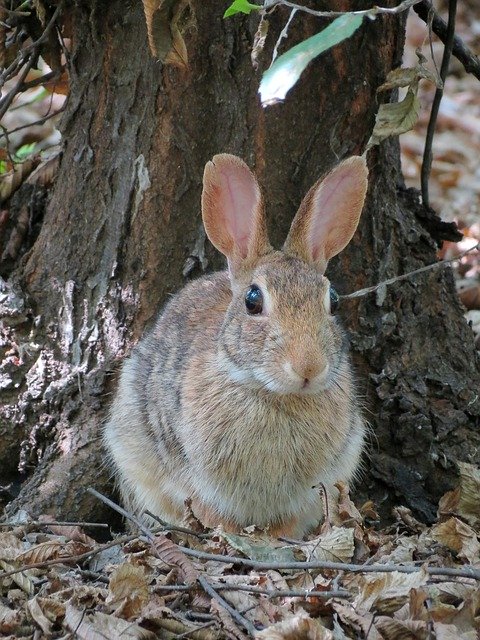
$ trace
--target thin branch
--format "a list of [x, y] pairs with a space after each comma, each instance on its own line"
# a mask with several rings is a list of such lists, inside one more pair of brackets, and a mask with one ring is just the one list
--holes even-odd
[[480, 242], [474, 246], [466, 250], [454, 258], [439, 261], [402, 275], [390, 278], [378, 284], [365, 288], [359, 290], [350, 294], [340, 295], [340, 299], [351, 299], [364, 296], [381, 288], [402, 280], [408, 279], [415, 275], [437, 268], [447, 266], [452, 263], [457, 261], [474, 250], [480, 250]]
[[[54, 559], [41, 562], [24, 565], [16, 569], [10, 570], [6, 572], [0, 573], [0, 580], [6, 577], [17, 574], [30, 569], [42, 569], [51, 566], [73, 563], [78, 563], [88, 559], [106, 550], [116, 546], [120, 546], [132, 541], [140, 538], [139, 534], [133, 534], [120, 537], [114, 540], [99, 546], [92, 550], [84, 553], [65, 558]], [[160, 531], [160, 527], [152, 529], [152, 532]]]
[[199, 574], [198, 581], [207, 594], [218, 602], [230, 615], [235, 622], [241, 626], [252, 636], [254, 636], [256, 632], [254, 625], [243, 616], [222, 597], [203, 575]]
[[23, 125], [17, 127], [7, 132], [0, 133], [0, 140], [3, 136], [7, 136], [20, 130], [45, 123], [45, 122], [61, 113], [65, 110], [65, 104], [56, 111], [49, 114], [33, 122]]
[[298, 9], [293, 8], [287, 21], [284, 27], [280, 33], [274, 47], [272, 55], [272, 59], [271, 64], [273, 64], [278, 54], [278, 50], [281, 43], [283, 39], [285, 39], [288, 35], [288, 30], [293, 19]]
[[264, 11], [270, 11], [279, 6], [283, 6], [310, 14], [311, 15], [322, 18], [331, 18], [349, 14], [373, 18], [379, 14], [397, 14], [406, 11], [423, 0], [405, 0], [395, 7], [383, 7], [375, 6], [367, 10], [351, 11], [318, 11], [305, 6], [299, 5], [288, 0], [265, 0], [263, 7]]
[[16, 96], [20, 91], [20, 89], [33, 65], [36, 58], [36, 54], [32, 53], [29, 58], [27, 63], [23, 67], [20, 77], [15, 85], [7, 94], [4, 98], [0, 100], [0, 120], [1, 120], [10, 106]]
[[191, 529], [184, 527], [175, 525], [168, 522], [160, 518], [147, 509], [144, 513], [153, 519], [161, 525], [162, 525], [165, 531], [174, 531], [186, 534], [191, 535], [200, 539], [208, 539], [212, 537], [212, 533], [199, 533]]
[[[284, 590], [268, 589], [247, 585], [233, 584], [211, 583], [214, 588], [218, 591], [241, 591], [251, 593], [266, 595], [270, 598], [285, 597], [293, 597], [307, 599], [311, 597], [315, 597], [328, 599], [333, 597], [340, 598], [350, 598], [351, 594], [345, 590], [340, 590], [318, 591], [314, 590], [310, 591], [306, 589], [302, 590], [298, 589], [282, 589]], [[190, 591], [194, 587], [186, 585], [156, 585], [153, 590], [157, 592], [179, 591], [184, 592]]]
[[46, 526], [77, 526], [95, 528], [109, 528], [109, 525], [105, 523], [83, 522], [55, 521], [50, 522], [48, 521], [31, 521], [23, 523], [19, 522], [12, 522], [4, 522], [0, 523], [0, 527], [26, 527], [37, 526], [41, 527]]
[[429, 208], [429, 190], [428, 185], [432, 162], [432, 147], [438, 113], [444, 89], [444, 85], [447, 74], [452, 51], [455, 32], [455, 18], [456, 14], [457, 0], [449, 0], [449, 10], [447, 31], [440, 73], [440, 77], [442, 82], [441, 86], [437, 86], [432, 105], [431, 112], [426, 135], [424, 152], [421, 170], [421, 185], [422, 201], [425, 207]]
[[[390, 564], [382, 564], [362, 565], [328, 561], [290, 562], [263, 562], [232, 556], [223, 556], [199, 551], [182, 547], [182, 551], [186, 554], [199, 559], [212, 560], [220, 562], [237, 564], [259, 570], [298, 570], [323, 569], [356, 573], [369, 572], [387, 573], [396, 572], [409, 574], [420, 571], [419, 567], [413, 566]], [[430, 575], [444, 575], [468, 578], [480, 581], [480, 570], [470, 566], [465, 566], [461, 568], [446, 568], [425, 566], [425, 571]]]
[[[431, 4], [430, 0], [422, 0], [412, 8], [426, 24], [429, 24], [430, 16], [432, 16], [431, 24], [432, 30], [444, 44], [446, 44], [447, 34], [447, 23], [440, 17]], [[480, 58], [472, 52], [462, 39], [458, 35], [454, 35], [452, 53], [461, 63], [466, 71], [470, 73], [480, 80]]]

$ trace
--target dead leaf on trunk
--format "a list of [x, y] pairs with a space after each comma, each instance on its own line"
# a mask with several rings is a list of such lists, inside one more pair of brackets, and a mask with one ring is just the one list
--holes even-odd
[[151, 54], [164, 63], [171, 64], [184, 69], [188, 68], [188, 55], [185, 42], [182, 35], [180, 25], [186, 11], [191, 9], [189, 0], [142, 0], [143, 4], [147, 28], [148, 40]]

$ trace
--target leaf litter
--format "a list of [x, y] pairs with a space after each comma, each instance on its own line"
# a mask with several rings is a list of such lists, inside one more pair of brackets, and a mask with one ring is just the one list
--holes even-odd
[[153, 544], [140, 534], [118, 537], [107, 543], [97, 542], [91, 528], [86, 533], [82, 524], [63, 526], [54, 522], [31, 521], [24, 512], [0, 527], [0, 637], [15, 638], [95, 638], [197, 638], [202, 640], [259, 638], [265, 640], [332, 640], [367, 637], [371, 640], [421, 639], [476, 640], [480, 622], [479, 468], [462, 462], [458, 487], [444, 496], [439, 503], [438, 521], [430, 527], [418, 522], [405, 506], [395, 509], [396, 523], [379, 532], [373, 504], [362, 507], [353, 505], [346, 484], [339, 485], [338, 505], [328, 505], [330, 511], [339, 513], [334, 526], [327, 522], [306, 540], [275, 539], [253, 527], [236, 535], [218, 529], [188, 529], [192, 517], [186, 509], [186, 528], [157, 526]]

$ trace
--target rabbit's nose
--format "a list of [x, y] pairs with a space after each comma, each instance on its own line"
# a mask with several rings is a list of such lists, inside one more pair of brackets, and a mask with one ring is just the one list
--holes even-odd
[[303, 380], [303, 386], [308, 386], [309, 382], [326, 372], [328, 368], [328, 363], [326, 359], [321, 357], [314, 358], [306, 355], [293, 358], [290, 364], [292, 370], [299, 378]]

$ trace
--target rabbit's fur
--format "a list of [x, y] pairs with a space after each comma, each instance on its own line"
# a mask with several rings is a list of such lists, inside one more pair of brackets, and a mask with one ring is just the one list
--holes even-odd
[[[367, 187], [367, 169], [362, 157], [349, 158], [311, 188], [300, 207], [282, 251], [274, 251], [268, 243], [262, 199], [257, 182], [247, 166], [235, 156], [221, 154], [205, 167], [202, 213], [207, 234], [215, 246], [227, 256], [229, 269], [191, 282], [169, 301], [151, 333], [140, 342], [124, 365], [104, 436], [126, 505], [138, 514], [147, 509], [170, 522], [181, 522], [186, 498], [191, 498], [194, 513], [208, 526], [219, 524], [232, 531], [251, 524], [270, 528], [271, 533], [300, 536], [318, 523], [322, 516], [321, 483], [330, 491], [337, 480], [350, 480], [357, 470], [366, 428], [358, 407], [344, 334], [330, 311], [330, 285], [324, 274], [328, 260], [349, 242], [357, 226]], [[263, 297], [262, 312], [249, 316], [244, 298], [252, 284], [259, 288]]]

